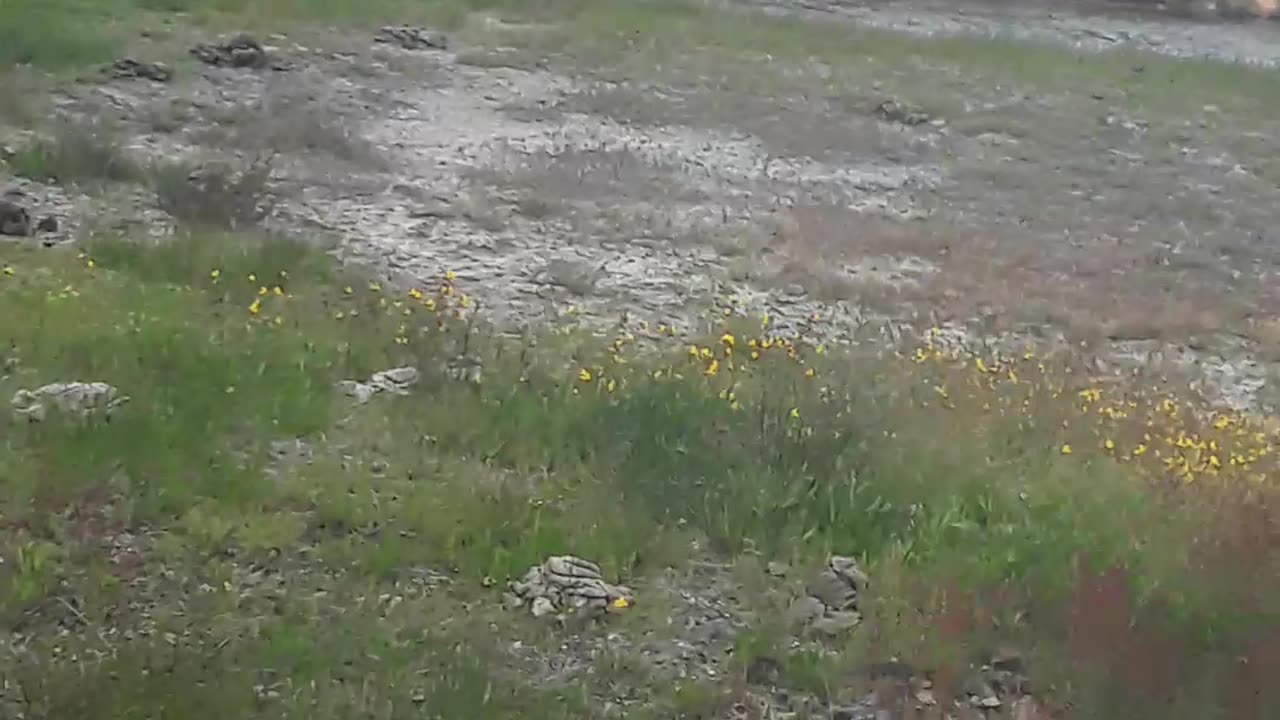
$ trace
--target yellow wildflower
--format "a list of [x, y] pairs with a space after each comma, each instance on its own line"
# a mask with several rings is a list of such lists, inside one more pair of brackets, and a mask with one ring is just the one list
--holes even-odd
[[736, 339], [733, 334], [726, 332], [720, 339], [723, 344], [728, 348], [733, 348], [736, 344]]
[[213, 269], [210, 273], [210, 279], [217, 281], [220, 277], [221, 273], [219, 269]]
[[352, 287], [350, 286], [345, 286], [343, 292], [347, 295], [352, 295], [354, 291]]
[[706, 376], [714, 376], [718, 373], [719, 367], [719, 361], [716, 359], [712, 359], [705, 372]]
[[412, 288], [407, 293], [409, 297], [415, 300], [422, 300], [424, 296], [420, 290], [416, 288]]
[[579, 380], [584, 383], [589, 383], [592, 379], [592, 373], [587, 368], [583, 368], [579, 370], [578, 376]]
[[251, 315], [258, 315], [261, 311], [261, 303], [259, 299], [255, 299], [248, 309]]
[[615, 392], [617, 386], [616, 381], [612, 378], [610, 378], [607, 383], [606, 388], [607, 392], [611, 393]]
[[451, 270], [445, 271], [444, 279], [447, 281], [453, 281], [456, 277], [456, 273]]
[[11, 276], [15, 275], [15, 269], [11, 266], [5, 266], [3, 270], [3, 274], [7, 276]]
[[798, 408], [793, 407], [789, 413], [789, 417], [793, 419], [800, 419], [800, 413]]
[[1070, 455], [1072, 452], [1072, 448], [1070, 444], [1063, 444], [1060, 451], [1064, 455]]

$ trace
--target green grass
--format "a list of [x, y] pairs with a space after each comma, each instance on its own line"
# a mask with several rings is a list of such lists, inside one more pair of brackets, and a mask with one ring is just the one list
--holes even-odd
[[135, 182], [144, 178], [144, 170], [123, 150], [115, 130], [107, 123], [97, 121], [90, 123], [58, 123], [47, 137], [38, 138], [16, 148], [13, 156], [4, 161], [6, 168], [15, 175], [38, 181], [72, 185], [100, 184], [107, 182]]
[[[403, 610], [389, 616], [372, 598], [404, 595], [417, 613], [511, 624], [484, 578], [513, 578], [548, 555], [569, 552], [590, 557], [645, 592], [645, 578], [698, 557], [778, 558], [806, 568], [832, 552], [861, 554], [878, 585], [867, 601], [868, 631], [851, 639], [850, 657], [908, 654], [935, 664], [949, 661], [951, 640], [925, 631], [942, 607], [1001, 588], [1038, 613], [1036, 627], [1005, 631], [1053, 660], [1068, 657], [1082, 562], [1123, 570], [1124, 606], [1095, 612], [1139, 613], [1210, 673], [1214, 657], [1246, 649], [1250, 636], [1275, 619], [1268, 604], [1242, 614], [1237, 586], [1211, 586], [1182, 559], [1203, 525], [1192, 509], [1152, 493], [1104, 460], [1064, 458], [1037, 433], [994, 425], [988, 432], [955, 434], [950, 417], [911, 409], [898, 376], [875, 357], [810, 357], [836, 394], [821, 395], [784, 355], [737, 379], [740, 411], [721, 399], [689, 358], [642, 355], [620, 366], [592, 339], [539, 343], [498, 339], [478, 321], [427, 312], [421, 302], [337, 270], [318, 249], [282, 239], [193, 234], [157, 247], [104, 238], [62, 255], [5, 249], [0, 262], [14, 270], [0, 282], [0, 343], [13, 359], [0, 391], [71, 379], [110, 381], [132, 399], [109, 420], [7, 423], [0, 446], [7, 583], [0, 616], [36, 629], [37, 645], [0, 663], [21, 663], [24, 692], [51, 718], [95, 705], [108, 717], [166, 717], [194, 696], [209, 715], [347, 717], [361, 707], [411, 707], [422, 692], [451, 709], [488, 701], [490, 717], [582, 717], [577, 699], [524, 688], [499, 654], [477, 665], [473, 654], [498, 652], [492, 634], [462, 622], [437, 643], [420, 639], [429, 624]], [[69, 601], [91, 629], [129, 627], [136, 619], [113, 608], [140, 607], [159, 620], [178, 645], [107, 640], [114, 655], [84, 678], [58, 658], [98, 647], [92, 632], [55, 654], [52, 646], [69, 643], [38, 630]], [[783, 629], [762, 625], [742, 653], [781, 653], [788, 684], [812, 692], [849, 674], [850, 662], [788, 653]], [[425, 373], [410, 397], [380, 396], [358, 408], [332, 390], [333, 383], [406, 363]], [[132, 580], [124, 583], [101, 546], [114, 527], [144, 531], [151, 545]], [[656, 707], [715, 706], [721, 690], [637, 679]], [[1068, 668], [1090, 708], [1119, 706], [1132, 692]], [[482, 359], [485, 374], [479, 386], [450, 379], [443, 365], [461, 353]], [[423, 596], [405, 592], [425, 567], [454, 574], [453, 589]], [[272, 441], [294, 438], [311, 446], [310, 461], [284, 465], [272, 453]], [[255, 563], [277, 568], [283, 579], [276, 592], [244, 584]], [[1208, 680], [1187, 687], [1189, 707], [1214, 706], [1222, 687]], [[447, 671], [420, 688], [408, 678], [435, 662]], [[326, 622], [323, 612], [344, 602], [352, 608], [340, 623]], [[255, 698], [266, 672], [278, 695]], [[592, 368], [591, 384], [576, 378], [579, 367]], [[964, 644], [993, 635], [975, 628]], [[443, 648], [475, 645], [461, 655]]]

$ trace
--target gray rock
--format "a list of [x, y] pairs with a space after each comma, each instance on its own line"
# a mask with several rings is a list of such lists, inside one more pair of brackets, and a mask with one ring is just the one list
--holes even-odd
[[859, 588], [866, 585], [866, 577], [853, 558], [842, 556], [832, 556], [828, 562], [828, 568], [824, 571], [810, 584], [809, 593], [818, 598], [829, 611], [856, 611]]
[[509, 593], [519, 601], [519, 606], [528, 605], [531, 612], [544, 614], [548, 606], [557, 611], [567, 609], [601, 611], [620, 601], [624, 608], [633, 601], [633, 592], [624, 586], [610, 584], [604, 581], [596, 564], [573, 556], [553, 556], [540, 565], [530, 568], [520, 580], [509, 583]]
[[250, 35], [240, 34], [223, 43], [199, 43], [191, 49], [191, 54], [203, 63], [219, 67], [284, 70], [290, 68], [289, 64], [272, 56], [263, 45]]
[[830, 636], [842, 635], [857, 626], [861, 620], [861, 616], [858, 612], [846, 611], [837, 611], [828, 613], [812, 623], [813, 629], [822, 634]]
[[580, 578], [595, 580], [601, 577], [599, 565], [573, 556], [554, 556], [549, 558], [544, 565], [547, 571], [553, 576], [561, 577]]
[[874, 114], [884, 121], [897, 123], [909, 126], [914, 126], [929, 123], [932, 117], [920, 109], [894, 99], [890, 99], [882, 102], [877, 106]]
[[821, 600], [812, 596], [803, 596], [792, 602], [787, 612], [787, 620], [794, 625], [808, 625], [825, 614], [825, 607]]
[[28, 236], [32, 234], [32, 227], [30, 215], [24, 207], [8, 200], [0, 199], [0, 235], [21, 236]]
[[416, 368], [406, 366], [378, 372], [365, 382], [347, 380], [338, 382], [338, 388], [361, 404], [367, 403], [375, 395], [385, 392], [398, 395], [408, 395], [410, 387], [418, 382], [420, 374]]
[[154, 62], [145, 62], [126, 57], [118, 60], [109, 67], [108, 72], [110, 77], [118, 79], [146, 79], [161, 83], [169, 81], [172, 77], [172, 72], [164, 63]]
[[130, 399], [126, 396], [122, 396], [114, 386], [100, 382], [69, 382], [44, 385], [34, 390], [18, 390], [11, 400], [11, 408], [16, 415], [32, 422], [44, 421], [51, 407], [69, 415], [82, 419], [94, 414], [101, 413], [109, 417], [112, 412]]
[[534, 597], [530, 604], [530, 610], [532, 615], [537, 618], [543, 617], [556, 612], [556, 608], [549, 598], [543, 597]]
[[377, 31], [374, 38], [375, 42], [395, 45], [407, 50], [426, 50], [430, 49], [443, 50], [448, 48], [448, 38], [442, 33], [429, 31], [422, 28], [407, 26], [386, 26]]
[[58, 219], [54, 216], [50, 215], [44, 217], [39, 220], [35, 227], [36, 234], [47, 233], [57, 233], [59, 226]]

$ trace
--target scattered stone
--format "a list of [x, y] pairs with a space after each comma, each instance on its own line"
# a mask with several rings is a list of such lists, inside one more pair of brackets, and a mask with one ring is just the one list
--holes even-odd
[[0, 199], [0, 235], [21, 236], [25, 237], [32, 234], [31, 218], [27, 210], [22, 206], [4, 199]]
[[766, 570], [768, 574], [774, 577], [785, 577], [789, 571], [789, 567], [784, 563], [777, 561], [769, 561], [766, 566]]
[[746, 679], [748, 683], [755, 685], [772, 685], [778, 682], [782, 674], [782, 664], [776, 659], [766, 655], [761, 655], [752, 659], [746, 669]]
[[520, 580], [509, 583], [509, 594], [520, 603], [504, 597], [504, 601], [508, 606], [525, 607], [536, 617], [568, 611], [601, 613], [611, 608], [624, 609], [633, 602], [633, 592], [625, 586], [609, 584], [603, 580], [597, 565], [581, 558], [566, 555], [549, 557], [543, 564], [532, 567]]
[[122, 396], [114, 386], [100, 382], [67, 382], [44, 385], [34, 390], [19, 389], [10, 401], [14, 414], [31, 422], [45, 421], [50, 406], [69, 415], [83, 419], [93, 414], [102, 413], [109, 417], [112, 412], [129, 400], [128, 396]]
[[997, 671], [1013, 672], [1016, 673], [1023, 672], [1026, 668], [1025, 660], [1022, 654], [1014, 648], [1002, 647], [993, 654], [990, 663], [991, 667]]
[[38, 221], [35, 227], [36, 234], [49, 233], [56, 233], [60, 227], [56, 216], [49, 215], [42, 218]]
[[848, 611], [837, 611], [828, 613], [814, 621], [812, 625], [814, 630], [824, 635], [833, 636], [838, 636], [848, 632], [858, 625], [861, 620], [861, 616], [858, 612]]
[[220, 67], [283, 70], [290, 69], [290, 64], [271, 55], [264, 46], [251, 36], [246, 34], [240, 34], [224, 43], [199, 43], [191, 49], [191, 54], [205, 64]]
[[827, 610], [824, 605], [818, 598], [811, 596], [804, 596], [794, 600], [788, 608], [787, 617], [791, 624], [805, 626], [809, 625], [823, 616]]
[[110, 66], [108, 72], [111, 77], [117, 79], [146, 79], [161, 83], [168, 82], [172, 77], [172, 72], [164, 63], [139, 61], [135, 59], [126, 57], [118, 60]]
[[442, 50], [447, 49], [448, 45], [447, 37], [442, 33], [428, 31], [422, 28], [407, 26], [387, 26], [380, 29], [376, 34], [374, 40], [379, 43], [393, 44], [407, 50], [426, 50], [431, 49]]
[[853, 558], [842, 556], [831, 556], [827, 566], [807, 587], [808, 595], [793, 602], [788, 611], [789, 619], [794, 623], [805, 625], [824, 635], [835, 636], [845, 633], [860, 623], [861, 615], [858, 609], [858, 592], [866, 583], [866, 577]]
[[989, 695], [978, 699], [973, 700], [973, 704], [984, 709], [994, 709], [1002, 707], [1002, 701], [994, 695]]
[[366, 382], [347, 380], [338, 383], [338, 387], [347, 395], [354, 398], [361, 404], [367, 403], [374, 395], [385, 392], [401, 395], [408, 395], [410, 387], [418, 382], [420, 375], [416, 368], [408, 366], [386, 370], [376, 373]]
[[875, 109], [875, 114], [882, 120], [909, 126], [916, 126], [928, 123], [933, 119], [929, 114], [918, 108], [894, 99], [882, 101]]
[[809, 587], [810, 594], [820, 600], [829, 612], [848, 612], [857, 611], [857, 600], [859, 589], [866, 584], [866, 578], [853, 558], [841, 556], [832, 556], [828, 562], [828, 566]]

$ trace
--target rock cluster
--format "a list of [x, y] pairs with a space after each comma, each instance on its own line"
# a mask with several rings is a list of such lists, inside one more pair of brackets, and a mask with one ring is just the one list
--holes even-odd
[[110, 77], [117, 79], [146, 79], [158, 82], [168, 82], [172, 77], [172, 71], [164, 64], [157, 62], [145, 62], [126, 57], [119, 60], [112, 64], [108, 70]]
[[382, 28], [376, 33], [374, 38], [375, 42], [396, 45], [407, 50], [424, 50], [433, 49], [442, 50], [447, 49], [448, 43], [445, 35], [420, 28], [408, 26], [387, 26]]
[[130, 399], [126, 396], [122, 396], [114, 386], [100, 382], [67, 382], [44, 385], [34, 390], [17, 390], [11, 401], [11, 408], [16, 415], [32, 422], [45, 421], [50, 406], [68, 415], [83, 419], [93, 414], [100, 413], [107, 415]]
[[420, 377], [419, 371], [411, 365], [382, 371], [373, 374], [368, 381], [363, 382], [351, 380], [341, 381], [338, 385], [339, 389], [349, 396], [355, 398], [358, 403], [363, 404], [369, 401], [374, 395], [385, 392], [401, 395], [407, 395], [411, 386], [417, 383]]
[[191, 49], [191, 54], [205, 64], [220, 67], [284, 70], [289, 69], [289, 64], [271, 55], [264, 46], [251, 36], [244, 34], [240, 34], [223, 43], [199, 43]]
[[627, 587], [608, 583], [603, 580], [598, 565], [577, 556], [550, 556], [544, 563], [534, 566], [519, 580], [509, 583], [509, 591], [503, 595], [509, 608], [527, 608], [535, 618], [567, 612], [591, 613], [604, 612], [610, 609], [626, 609], [633, 601], [633, 592]]
[[828, 561], [827, 566], [807, 587], [807, 594], [792, 603], [790, 614], [794, 622], [809, 626], [822, 634], [835, 635], [851, 629], [862, 620], [858, 607], [858, 595], [860, 590], [866, 586], [867, 578], [854, 558], [842, 556], [831, 556]]

